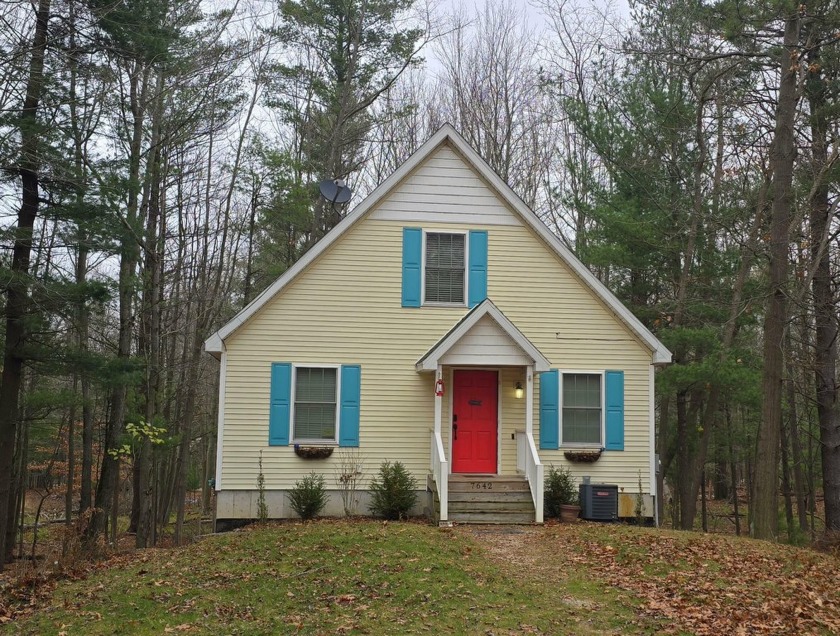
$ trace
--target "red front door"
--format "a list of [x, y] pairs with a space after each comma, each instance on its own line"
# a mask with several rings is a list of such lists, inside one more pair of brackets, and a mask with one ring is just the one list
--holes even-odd
[[459, 473], [497, 473], [497, 427], [498, 383], [496, 371], [474, 370], [456, 370], [454, 374], [453, 389], [452, 444], [452, 471]]

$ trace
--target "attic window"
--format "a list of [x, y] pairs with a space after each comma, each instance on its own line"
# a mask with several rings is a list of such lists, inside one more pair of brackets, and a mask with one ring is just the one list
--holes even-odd
[[465, 233], [436, 233], [428, 232], [425, 236], [424, 302], [434, 304], [450, 304], [465, 305]]

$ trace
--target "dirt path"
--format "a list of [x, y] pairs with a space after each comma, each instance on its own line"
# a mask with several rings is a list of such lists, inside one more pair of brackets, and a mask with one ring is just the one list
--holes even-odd
[[[558, 610], [579, 627], [573, 630], [577, 634], [623, 634], [631, 631], [635, 634], [641, 628], [643, 632], [656, 631], [656, 621], [639, 613], [638, 600], [617, 588], [603, 593], [603, 585], [593, 580], [588, 571], [580, 568], [571, 551], [562, 548], [564, 532], [574, 533], [574, 527], [556, 525], [552, 531], [544, 527], [522, 526], [461, 526], [456, 530], [480, 544], [506, 575], [516, 580], [534, 582], [555, 587], [558, 594], [554, 597]], [[546, 536], [558, 532], [552, 537]]]

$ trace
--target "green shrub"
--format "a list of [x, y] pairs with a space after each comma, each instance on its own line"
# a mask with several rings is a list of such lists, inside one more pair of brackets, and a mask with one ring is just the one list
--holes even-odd
[[327, 502], [327, 496], [324, 476], [313, 473], [296, 482], [295, 486], [288, 493], [290, 504], [295, 512], [303, 519], [306, 520], [316, 517], [323, 509]]
[[560, 517], [560, 505], [579, 505], [579, 493], [577, 485], [568, 468], [563, 468], [557, 469], [551, 466], [545, 478], [544, 491], [544, 514], [548, 517]]
[[400, 519], [406, 516], [415, 503], [417, 498], [415, 478], [406, 470], [402, 463], [398, 461], [393, 463], [386, 461], [380, 467], [378, 475], [371, 481], [370, 488], [372, 495], [370, 509], [373, 514], [392, 520]]

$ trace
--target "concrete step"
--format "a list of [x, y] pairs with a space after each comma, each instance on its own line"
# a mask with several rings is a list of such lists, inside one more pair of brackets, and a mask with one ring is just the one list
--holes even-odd
[[523, 477], [513, 476], [493, 476], [489, 477], [453, 475], [449, 477], [449, 492], [526, 492], [530, 491], [528, 483]]
[[532, 503], [532, 496], [529, 489], [528, 491], [508, 491], [504, 492], [496, 491], [468, 491], [466, 492], [460, 491], [449, 492], [449, 502], [482, 502], [486, 503], [499, 502], [523, 502]]
[[516, 513], [476, 512], [450, 512], [449, 517], [449, 521], [466, 524], [532, 524], [535, 520], [535, 516], [533, 512], [527, 513], [522, 512]]
[[[530, 524], [535, 522], [535, 513], [529, 485], [522, 475], [472, 475], [456, 474], [448, 477], [449, 521], [466, 524]], [[434, 498], [435, 513], [439, 514], [439, 500], [435, 493]]]
[[533, 516], [534, 508], [532, 501], [472, 502], [457, 502], [449, 501], [449, 513], [457, 512], [472, 513], [470, 512], [491, 513], [507, 513], [530, 512]]

